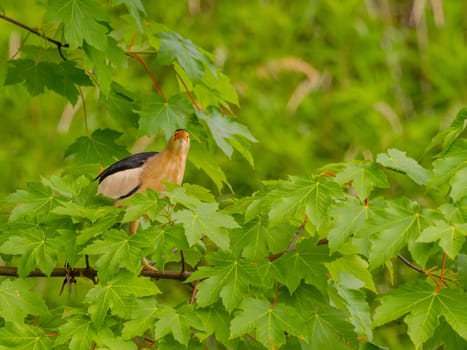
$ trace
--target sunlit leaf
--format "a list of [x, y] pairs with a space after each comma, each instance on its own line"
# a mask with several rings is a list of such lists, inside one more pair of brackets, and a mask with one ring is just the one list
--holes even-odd
[[418, 184], [422, 185], [426, 184], [428, 178], [429, 172], [419, 164], [413, 159], [409, 157], [403, 152], [397, 149], [389, 149], [387, 153], [378, 154], [377, 158], [377, 162], [387, 168], [400, 172], [407, 174], [410, 178]]
[[456, 257], [464, 243], [467, 235], [467, 224], [454, 225], [450, 225], [443, 221], [439, 220], [432, 225], [426, 228], [420, 235], [417, 240], [417, 242], [430, 242], [439, 241], [439, 245], [443, 248], [444, 252], [452, 259]]

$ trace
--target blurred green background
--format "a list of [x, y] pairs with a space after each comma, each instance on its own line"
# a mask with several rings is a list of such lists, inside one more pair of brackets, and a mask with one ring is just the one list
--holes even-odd
[[[261, 180], [284, 177], [288, 174], [305, 174], [328, 163], [357, 158], [370, 158], [389, 147], [396, 147], [407, 151], [410, 156], [418, 158], [436, 131], [449, 123], [467, 99], [467, 26], [466, 21], [467, 3], [463, 1], [388, 1], [384, 0], [308, 1], [241, 1], [190, 0], [186, 1], [143, 1], [149, 19], [163, 23], [213, 54], [217, 64], [232, 81], [240, 96], [240, 108], [235, 111], [239, 121], [247, 125], [259, 141], [252, 149], [255, 160], [254, 170], [238, 155], [230, 160], [219, 154], [219, 161], [237, 195], [248, 194], [257, 189]], [[66, 100], [52, 92], [31, 98], [22, 85], [4, 86], [0, 91], [1, 126], [0, 131], [0, 193], [2, 197], [18, 188], [24, 187], [26, 181], [59, 172], [67, 165], [63, 155], [66, 147], [85, 132], [82, 107], [74, 114], [65, 113]], [[40, 45], [40, 40], [6, 21], [0, 21], [0, 79], [4, 79], [6, 58], [15, 55], [19, 43]], [[8, 1], [2, 1], [2, 7], [7, 15], [31, 26], [41, 28], [44, 9], [44, 1]], [[97, 101], [96, 92], [91, 89], [85, 91], [90, 129], [109, 126], [108, 109]], [[131, 65], [119, 83], [127, 87], [151, 88], [149, 79], [139, 65]], [[185, 180], [214, 188], [205, 175], [190, 167]], [[130, 147], [135, 142], [134, 131], [129, 129], [121, 142]], [[123, 21], [112, 25], [119, 31], [125, 31]], [[46, 26], [42, 28], [48, 35], [55, 35]], [[159, 147], [157, 140], [151, 148]]]

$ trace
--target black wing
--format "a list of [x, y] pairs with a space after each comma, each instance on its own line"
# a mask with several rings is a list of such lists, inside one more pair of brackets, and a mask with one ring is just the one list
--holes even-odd
[[151, 157], [157, 154], [159, 152], [144, 152], [140, 153], [134, 154], [123, 159], [118, 161], [107, 168], [96, 177], [94, 181], [98, 179], [100, 183], [107, 177], [115, 173], [129, 169], [137, 168], [142, 167], [145, 162]]

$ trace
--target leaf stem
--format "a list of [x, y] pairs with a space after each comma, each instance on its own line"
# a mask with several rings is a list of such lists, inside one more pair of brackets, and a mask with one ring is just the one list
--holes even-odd
[[446, 253], [443, 252], [442, 261], [441, 270], [438, 283], [435, 291], [437, 294], [441, 291], [444, 281], [445, 268], [446, 258]]

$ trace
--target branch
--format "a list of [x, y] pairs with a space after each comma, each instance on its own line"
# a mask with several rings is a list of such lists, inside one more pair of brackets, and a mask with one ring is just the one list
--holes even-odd
[[38, 30], [18, 21], [7, 16], [2, 14], [0, 14], [0, 18], [4, 20], [22, 28], [28, 31], [57, 46], [57, 48], [59, 52], [59, 54], [63, 60], [66, 60], [61, 50], [61, 48], [68, 48], [70, 44], [63, 43], [47, 36], [43, 33]]
[[[140, 276], [149, 277], [159, 279], [169, 279], [183, 281], [187, 279], [191, 275], [191, 271], [164, 271], [160, 270], [156, 271], [148, 269], [143, 269], [140, 274]], [[94, 281], [97, 276], [97, 270], [90, 268], [72, 268], [71, 273], [75, 276], [85, 277]], [[17, 268], [8, 266], [0, 266], [0, 276], [9, 276], [18, 277]], [[70, 275], [70, 270], [66, 268], [56, 268], [51, 272], [50, 277], [65, 277]], [[34, 269], [27, 277], [49, 277], [49, 276], [44, 273], [38, 269]]]

